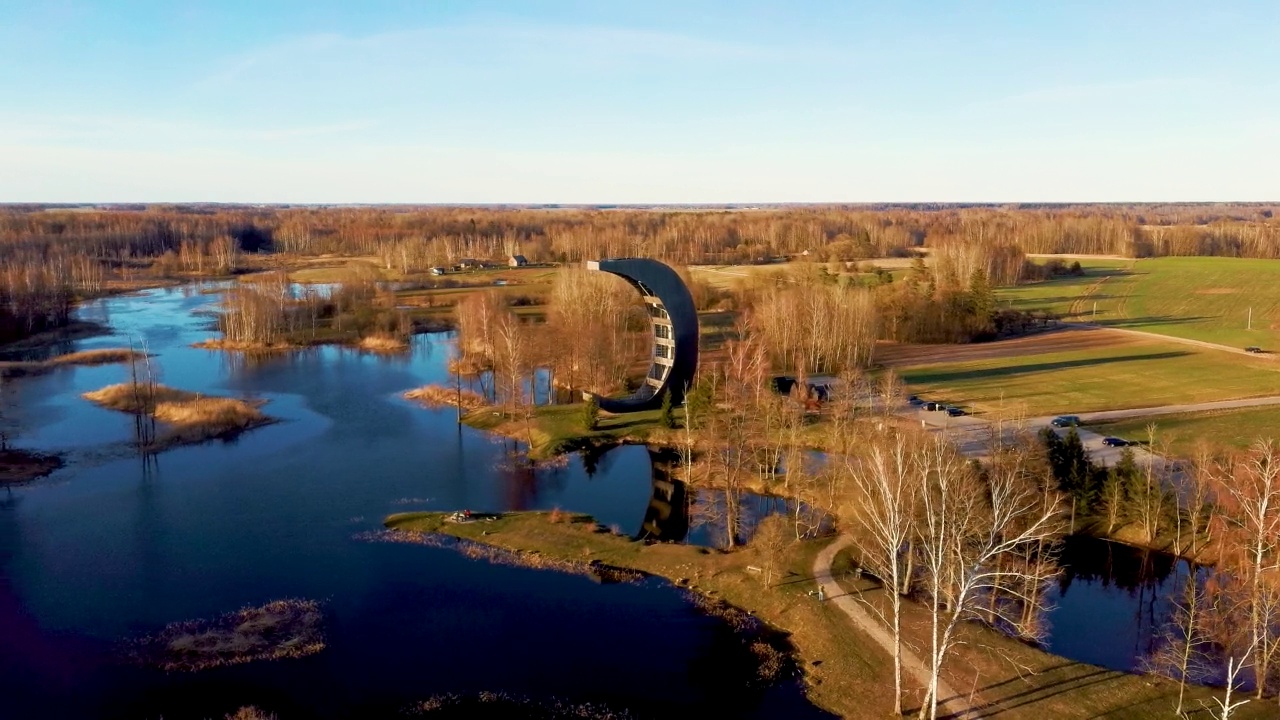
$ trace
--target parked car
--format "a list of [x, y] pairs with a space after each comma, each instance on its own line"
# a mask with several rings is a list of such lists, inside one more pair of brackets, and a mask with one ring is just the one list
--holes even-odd
[[925, 401], [915, 395], [910, 395], [907, 399], [908, 403], [913, 406], [919, 406], [924, 405]]
[[1263, 353], [1265, 351], [1261, 347], [1257, 346], [1249, 346], [1244, 348], [1245, 352], [1257, 354]]
[[967, 415], [967, 413], [964, 409], [957, 407], [951, 406], [953, 407], [947, 407], [946, 410], [948, 416], [955, 417]]
[[1103, 439], [1102, 442], [1105, 446], [1112, 447], [1123, 447], [1130, 444], [1128, 440], [1112, 436], [1108, 436]]
[[1072, 415], [1068, 415], [1066, 416], [1060, 416], [1055, 418], [1051, 421], [1051, 425], [1058, 428], [1073, 427], [1080, 425], [1080, 417]]
[[931, 401], [923, 402], [922, 408], [926, 411], [934, 411], [938, 410], [942, 407], [939, 403]]
[[945, 412], [950, 406], [944, 403], [935, 403], [934, 410], [940, 412]]

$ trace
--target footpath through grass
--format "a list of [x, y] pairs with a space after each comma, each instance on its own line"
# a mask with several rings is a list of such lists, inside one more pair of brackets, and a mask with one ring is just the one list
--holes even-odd
[[[764, 558], [754, 547], [728, 553], [675, 544], [648, 545], [602, 530], [589, 516], [560, 513], [512, 513], [491, 522], [446, 523], [444, 513], [421, 512], [392, 515], [384, 521], [391, 530], [442, 533], [529, 555], [534, 566], [538, 557], [581, 563], [597, 562], [661, 576], [708, 597], [720, 599], [789, 634], [805, 672], [810, 700], [846, 718], [878, 718], [890, 716], [891, 657], [859, 632], [835, 605], [817, 602], [808, 592], [814, 589], [811, 572], [815, 556], [831, 539], [796, 542], [778, 562], [778, 577], [767, 587], [760, 574], [747, 568], [764, 566]], [[971, 701], [983, 716], [1025, 720], [1104, 717], [1125, 720], [1171, 717], [1177, 687], [1167, 680], [1106, 670], [1045, 653], [973, 623], [965, 627], [963, 641], [947, 665], [946, 676], [957, 691], [974, 693]], [[870, 580], [857, 578], [848, 552], [841, 554], [833, 565], [833, 574], [848, 592], [856, 592], [877, 611], [886, 611], [886, 595]], [[926, 647], [927, 615], [922, 607], [908, 602], [904, 619], [906, 639], [917, 648]], [[1274, 717], [1274, 700], [1246, 704], [1234, 718]], [[1219, 691], [1194, 686], [1188, 690], [1190, 708], [1197, 709]], [[920, 693], [908, 683], [908, 693]]]
[[1280, 394], [1280, 363], [1217, 351], [1154, 341], [1139, 340], [1083, 350], [1047, 353], [955, 363], [932, 364], [900, 369], [901, 378], [915, 391], [934, 399], [970, 406], [982, 411], [1023, 406], [1028, 415], [1121, 409], [1255, 397]]

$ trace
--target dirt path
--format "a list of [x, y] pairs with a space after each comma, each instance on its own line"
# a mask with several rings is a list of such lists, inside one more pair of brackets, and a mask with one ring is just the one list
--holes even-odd
[[[832, 576], [832, 561], [839, 552], [854, 543], [852, 536], [842, 535], [820, 552], [814, 562], [813, 571], [816, 583], [825, 595], [827, 602], [834, 603], [850, 620], [858, 630], [873, 639], [892, 658], [894, 644], [891, 632], [881, 624], [863, 608], [855, 597], [845, 592]], [[979, 720], [979, 716], [973, 712], [970, 699], [960, 695], [940, 679], [938, 688], [939, 706], [939, 715], [958, 719]], [[921, 688], [928, 688], [930, 675], [925, 663], [908, 648], [903, 647], [901, 657], [906, 686], [912, 679]]]
[[1084, 305], [1088, 300], [1091, 297], [1100, 290], [1102, 286], [1110, 276], [1106, 274], [1090, 285], [1084, 292], [1071, 303], [1065, 315], [1066, 318], [1074, 318], [1082, 315]]
[[1208, 342], [1138, 330], [1109, 327], [1087, 323], [1076, 323], [1066, 322], [1062, 324], [1069, 327], [1081, 329], [1092, 329], [1124, 334], [1135, 337], [1157, 340], [1238, 354], [1257, 359], [1274, 359], [1276, 355], [1269, 353], [1248, 353], [1242, 348]]

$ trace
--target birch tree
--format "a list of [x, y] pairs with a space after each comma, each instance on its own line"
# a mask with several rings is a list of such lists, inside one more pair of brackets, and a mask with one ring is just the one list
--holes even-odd
[[[992, 616], [1022, 634], [1030, 631], [1042, 608], [1042, 594], [1029, 590], [1045, 584], [1056, 570], [1053, 556], [1057, 538], [1064, 529], [1062, 500], [1033, 477], [1028, 454], [1023, 448], [1011, 448], [982, 474], [966, 464], [946, 439], [935, 436], [924, 448], [917, 469], [922, 487], [915, 542], [922, 569], [930, 619], [929, 682], [919, 716], [936, 720], [938, 707], [937, 691], [943, 664], [957, 642], [957, 633], [965, 619], [985, 619]], [[999, 595], [983, 609], [983, 601], [993, 592]]]
[[921, 458], [913, 452], [912, 442], [906, 434], [894, 432], [856, 459], [846, 456], [847, 473], [853, 493], [851, 514], [861, 533], [862, 561], [881, 581], [890, 599], [890, 623], [893, 636], [894, 715], [902, 713], [902, 671], [901, 590], [905, 584], [905, 555], [913, 531], [917, 501], [921, 491], [919, 465]]

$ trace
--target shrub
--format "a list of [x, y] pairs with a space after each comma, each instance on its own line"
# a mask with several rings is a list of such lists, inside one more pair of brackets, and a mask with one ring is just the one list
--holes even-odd
[[600, 408], [598, 400], [594, 395], [590, 395], [584, 404], [583, 409], [583, 424], [585, 428], [590, 431], [598, 429]]

